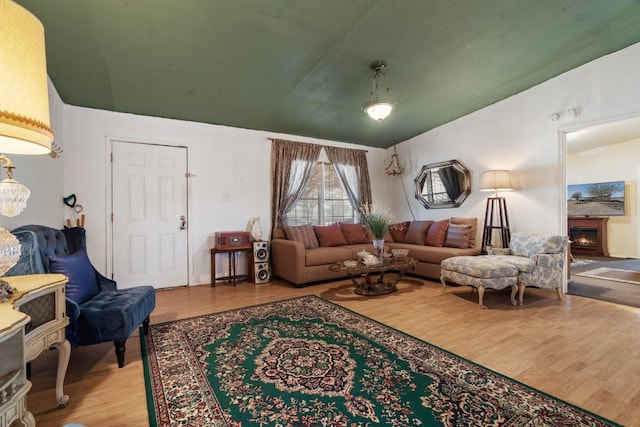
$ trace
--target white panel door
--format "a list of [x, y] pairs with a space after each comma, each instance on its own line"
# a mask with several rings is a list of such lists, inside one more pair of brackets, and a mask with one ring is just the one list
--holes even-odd
[[187, 181], [187, 148], [114, 141], [112, 147], [112, 181], [113, 229], [112, 248], [113, 275], [119, 287], [124, 288], [145, 284], [150, 284], [157, 288], [188, 285]]

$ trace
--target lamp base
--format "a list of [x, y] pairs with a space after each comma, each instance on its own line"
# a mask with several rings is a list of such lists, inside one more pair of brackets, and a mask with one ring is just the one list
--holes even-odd
[[510, 230], [505, 198], [501, 197], [491, 197], [487, 199], [485, 215], [483, 236], [481, 249], [483, 253], [487, 254], [487, 247], [493, 246], [493, 235], [494, 231], [499, 231], [501, 243], [503, 248], [508, 248], [510, 239]]

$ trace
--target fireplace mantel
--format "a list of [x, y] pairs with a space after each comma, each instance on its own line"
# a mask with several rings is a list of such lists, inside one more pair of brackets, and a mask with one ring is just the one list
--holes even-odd
[[608, 217], [568, 217], [568, 227], [569, 237], [571, 241], [571, 254], [584, 255], [609, 256], [607, 244], [607, 225]]

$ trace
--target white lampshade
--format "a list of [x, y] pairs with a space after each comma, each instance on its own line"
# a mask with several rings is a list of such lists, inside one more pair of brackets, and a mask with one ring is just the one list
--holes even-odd
[[368, 102], [363, 107], [364, 111], [373, 119], [379, 121], [383, 120], [390, 114], [394, 107], [393, 103], [385, 102]]
[[482, 177], [481, 191], [492, 191], [497, 193], [499, 191], [510, 191], [514, 189], [511, 181], [510, 172], [507, 170], [492, 170], [488, 171], [484, 171]]
[[45, 154], [50, 152], [53, 135], [50, 126], [47, 75], [45, 50], [44, 28], [38, 19], [21, 6], [10, 0], [0, 0], [0, 153], [31, 154]]

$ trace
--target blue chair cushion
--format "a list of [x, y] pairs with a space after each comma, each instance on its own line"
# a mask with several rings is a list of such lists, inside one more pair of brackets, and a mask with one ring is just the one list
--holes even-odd
[[98, 294], [99, 290], [94, 269], [87, 255], [86, 251], [80, 250], [68, 256], [50, 256], [49, 263], [50, 272], [63, 274], [68, 277], [68, 282], [66, 286], [66, 296], [77, 303], [80, 304], [84, 302]]
[[129, 336], [149, 315], [155, 306], [155, 289], [151, 286], [138, 286], [133, 288], [103, 291], [93, 298], [80, 305], [81, 311], [79, 322], [80, 345], [86, 345], [108, 341], [126, 340]]

